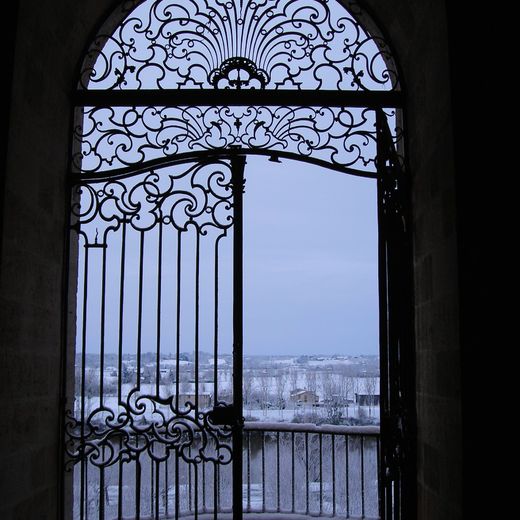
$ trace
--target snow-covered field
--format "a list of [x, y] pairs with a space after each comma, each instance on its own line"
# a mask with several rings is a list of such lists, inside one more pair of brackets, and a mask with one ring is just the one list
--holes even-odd
[[[331, 406], [321, 399], [315, 404], [296, 403], [290, 400], [289, 384], [284, 388], [283, 397], [284, 403], [281, 407], [277, 394], [278, 378], [269, 376], [262, 383], [266, 387], [265, 393], [268, 397], [267, 405], [262, 406], [260, 402], [261, 392], [257, 390], [256, 398], [244, 403], [244, 417], [249, 421], [316, 422], [326, 422], [331, 414]], [[379, 406], [359, 406], [355, 402], [355, 393], [370, 393], [379, 394], [379, 378], [375, 390], [371, 389], [367, 392], [365, 384], [367, 378], [352, 378], [350, 392], [345, 395], [349, 405], [335, 406], [336, 417], [339, 412], [343, 420], [348, 419], [363, 420], [368, 423], [378, 422], [379, 418]], [[88, 415], [102, 403], [98, 395], [91, 395], [85, 398], [85, 414]], [[119, 408], [117, 395], [112, 394], [103, 396], [102, 405], [116, 412]], [[174, 383], [159, 386], [159, 394], [162, 398], [175, 395], [176, 388]], [[218, 384], [221, 395], [231, 395], [231, 378], [229, 377]], [[152, 396], [156, 395], [156, 384], [142, 384], [139, 394]], [[195, 393], [195, 385], [191, 383], [183, 383], [180, 387], [180, 396], [186, 396]], [[130, 392], [134, 389], [134, 385], [128, 383], [122, 385], [121, 394], [124, 401]], [[296, 384], [304, 389], [307, 382], [304, 371], [297, 376]], [[209, 393], [213, 388], [213, 384], [209, 383], [199, 384], [199, 393]], [[153, 406], [148, 406], [141, 416], [150, 421], [153, 416]], [[324, 394], [326, 390], [323, 382], [318, 380], [316, 384], [316, 395]], [[75, 413], [78, 418], [81, 414], [79, 395], [75, 398]], [[161, 410], [167, 410], [161, 406]]]

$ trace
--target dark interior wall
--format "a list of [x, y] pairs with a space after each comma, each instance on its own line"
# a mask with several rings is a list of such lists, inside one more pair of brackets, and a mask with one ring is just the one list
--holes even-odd
[[67, 168], [70, 125], [70, 97], [77, 62], [93, 28], [108, 6], [105, 1], [87, 2], [20, 0], [14, 62], [9, 136], [4, 183], [4, 212], [2, 240], [0, 317], [1, 322], [0, 377], [0, 413], [4, 423], [0, 431], [0, 519], [5, 520], [56, 519], [58, 503], [59, 407], [63, 256], [64, 252], [65, 178]]
[[417, 519], [453, 519], [462, 517], [461, 496], [462, 439], [461, 408], [461, 357], [459, 335], [459, 314], [456, 193], [454, 165], [450, 65], [445, 7], [443, 2], [394, 0], [390, 2], [366, 0], [376, 18], [387, 33], [403, 71], [407, 99], [405, 121], [408, 140], [406, 149], [412, 180], [412, 199], [414, 255], [416, 363], [417, 463]]
[[[60, 366], [65, 183], [70, 129], [70, 94], [78, 60], [93, 29], [114, 2], [98, 0], [80, 2], [21, 0], [16, 40], [9, 136], [6, 163], [1, 269], [0, 416], [5, 419], [0, 434], [0, 519], [56, 518], [59, 475], [58, 462]], [[461, 518], [460, 447], [460, 359], [458, 325], [457, 259], [454, 171], [453, 166], [449, 68], [444, 3], [425, 0], [366, 0], [366, 4], [389, 36], [403, 69], [407, 93], [406, 122], [409, 165], [413, 178], [413, 191], [417, 364], [418, 463], [418, 516], [419, 520]]]

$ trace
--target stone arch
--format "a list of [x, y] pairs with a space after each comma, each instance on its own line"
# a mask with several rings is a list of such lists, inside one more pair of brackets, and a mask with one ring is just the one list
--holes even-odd
[[[119, 11], [109, 19], [111, 34], [96, 36], [82, 64], [74, 100], [77, 107], [71, 174], [77, 183], [76, 197], [91, 193], [85, 214], [73, 203], [73, 228], [78, 234], [82, 225], [100, 216], [107, 197], [121, 212], [116, 218], [116, 229], [143, 217], [131, 211], [143, 205], [131, 199], [119, 179], [150, 172], [138, 189], [152, 190], [156, 199], [155, 216], [165, 197], [179, 194], [171, 186], [159, 189], [156, 169], [197, 161], [216, 162], [225, 157], [233, 164], [244, 155], [259, 154], [307, 161], [343, 172], [378, 179], [380, 217], [389, 221], [380, 227], [381, 240], [380, 275], [390, 264], [392, 244], [403, 240], [400, 224], [407, 206], [406, 176], [403, 171], [401, 115], [402, 95], [397, 67], [384, 40], [365, 31], [356, 17], [340, 2], [290, 0], [229, 2], [194, 0], [187, 3], [152, 1], [132, 2], [128, 11]], [[392, 416], [384, 445], [384, 467], [392, 466], [395, 477], [380, 487], [387, 500], [381, 500], [390, 513], [394, 506], [395, 486], [401, 486], [400, 460], [394, 457], [404, 448], [401, 427], [405, 418], [394, 414], [405, 407], [386, 396], [386, 413]], [[68, 453], [72, 460], [84, 461], [75, 441], [81, 445], [85, 420], [89, 436], [96, 436], [96, 421], [103, 421], [106, 410], [101, 402], [99, 409], [86, 413], [82, 404], [81, 421], [70, 411], [67, 431], [71, 438]], [[387, 379], [400, 368], [392, 359], [402, 358], [405, 330], [397, 319], [399, 333], [383, 336]], [[387, 274], [381, 276], [382, 297], [386, 301], [380, 315], [394, 320], [396, 304], [388, 295]], [[90, 237], [83, 233], [86, 248], [106, 248], [107, 227], [99, 240], [97, 227]], [[404, 394], [400, 377], [392, 387], [394, 397]], [[121, 414], [129, 417], [135, 412], [130, 401]], [[101, 190], [88, 186], [107, 179]], [[153, 223], [172, 224], [173, 216]], [[97, 439], [88, 440], [97, 453]], [[400, 259], [408, 254], [399, 248]], [[85, 285], [83, 309], [87, 306]], [[83, 363], [82, 388], [86, 378]], [[398, 266], [406, 271], [406, 261]], [[123, 190], [118, 197], [113, 190]]]
[[[4, 378], [4, 391], [15, 398], [6, 407], [7, 412], [32, 425], [32, 436], [20, 435], [19, 423], [6, 424], [6, 434], [17, 438], [16, 445], [5, 443], [1, 462], [10, 476], [2, 511], [6, 514], [53, 516], [58, 509], [59, 464], [55, 463], [60, 424], [60, 328], [62, 291], [60, 275], [64, 245], [62, 229], [66, 225], [62, 208], [68, 168], [67, 157], [70, 108], [70, 88], [77, 76], [76, 61], [93, 25], [105, 16], [105, 6], [98, 2], [85, 2], [80, 5], [54, 0], [50, 3], [26, 2], [20, 4], [14, 68], [10, 126], [6, 170], [2, 262], [2, 318], [6, 322], [2, 374], [21, 376]], [[457, 233], [454, 226], [457, 203], [455, 196], [452, 132], [452, 115], [446, 14], [443, 3], [393, 1], [385, 3], [365, 0], [365, 6], [387, 31], [398, 55], [409, 86], [413, 87], [405, 101], [409, 147], [407, 153], [413, 172], [414, 213], [412, 223], [416, 240], [414, 259], [416, 301], [417, 369], [422, 381], [417, 388], [419, 466], [416, 475], [418, 491], [418, 518], [461, 518], [460, 466], [461, 400], [458, 392], [460, 347], [457, 269], [470, 267], [461, 259], [457, 260]], [[41, 461], [43, 456], [48, 462], [48, 469], [28, 487], [26, 468]], [[19, 368], [31, 365], [31, 378], [45, 383], [20, 395], [19, 388], [27, 373]], [[39, 226], [34, 226], [33, 211], [39, 208]], [[35, 345], [43, 362], [34, 364]], [[31, 135], [31, 153], [27, 153], [27, 135]], [[465, 331], [473, 338], [475, 329], [466, 325]], [[448, 377], [451, 382], [446, 387], [439, 384]], [[45, 414], [34, 413], [45, 408]]]

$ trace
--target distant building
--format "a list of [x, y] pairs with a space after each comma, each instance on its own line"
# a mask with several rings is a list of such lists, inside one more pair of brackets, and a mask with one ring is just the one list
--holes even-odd
[[319, 397], [314, 391], [297, 389], [290, 393], [290, 401], [293, 402], [303, 404], [313, 404], [318, 403]]

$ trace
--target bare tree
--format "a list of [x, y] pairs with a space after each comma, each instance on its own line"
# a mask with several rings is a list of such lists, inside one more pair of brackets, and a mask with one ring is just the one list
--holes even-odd
[[348, 411], [350, 404], [349, 406], [350, 400], [350, 396], [354, 397], [354, 378], [351, 376], [344, 375], [346, 376], [343, 376], [343, 394], [345, 397], [345, 402], [347, 406], [347, 418], [349, 415]]
[[91, 400], [95, 397], [99, 396], [99, 377], [95, 369], [85, 369], [85, 375], [84, 388], [85, 396], [87, 400], [85, 413], [86, 415], [90, 414], [92, 408], [91, 404]]
[[322, 384], [324, 396], [324, 400], [326, 404], [328, 419], [332, 424], [339, 424], [341, 421], [341, 400], [342, 400], [340, 387], [338, 382], [333, 374], [327, 371], [322, 377]]
[[349, 375], [343, 373], [341, 377], [341, 393], [344, 399], [345, 406], [346, 410], [346, 417], [349, 418], [349, 398], [354, 392], [354, 379]]
[[252, 401], [253, 391], [255, 380], [254, 374], [252, 370], [246, 370], [243, 374], [243, 393], [244, 403], [247, 408], [249, 405], [249, 409], [251, 412], [251, 407]]
[[306, 385], [308, 390], [312, 392], [317, 393], [317, 375], [315, 370], [307, 370], [305, 376]]
[[[359, 394], [360, 390], [359, 377], [354, 377], [353, 380], [353, 390], [356, 397]], [[357, 409], [357, 414], [359, 418], [360, 410], [359, 403], [359, 399], [356, 399]]]
[[276, 379], [276, 387], [277, 405], [280, 412], [281, 417], [283, 420], [283, 410], [285, 407], [285, 399], [284, 401], [286, 385], [287, 384], [286, 375], [285, 371], [281, 370], [282, 371], [278, 371]]
[[291, 369], [289, 373], [290, 387], [291, 391], [293, 391], [297, 389], [298, 385], [298, 373], [297, 369]]
[[269, 397], [270, 377], [265, 369], [258, 378], [258, 383], [260, 392], [261, 402], [261, 406], [265, 417], [267, 415], [268, 401]]
[[374, 397], [376, 393], [378, 378], [373, 376], [365, 378], [365, 390], [368, 398], [369, 410], [369, 416], [373, 415], [372, 414], [372, 407], [374, 404], [375, 399]]

